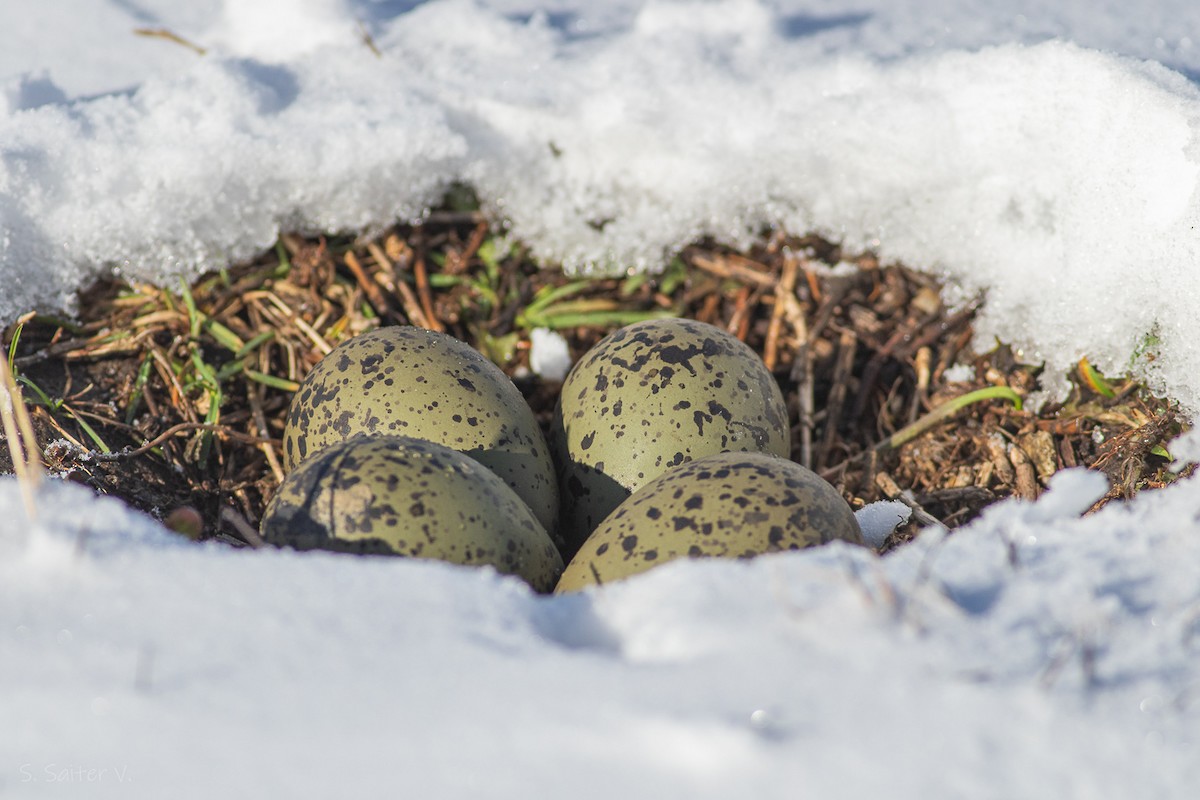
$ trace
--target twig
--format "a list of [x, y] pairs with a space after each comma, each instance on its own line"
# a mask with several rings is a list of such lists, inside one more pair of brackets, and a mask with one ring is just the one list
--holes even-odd
[[413, 270], [417, 288], [417, 293], [426, 323], [423, 327], [439, 332], [444, 332], [444, 328], [438, 320], [433, 308], [431, 292], [429, 284], [426, 263], [423, 253], [418, 253]]
[[143, 330], [133, 337], [117, 340], [107, 343], [98, 343], [103, 337], [94, 337], [87, 339], [74, 339], [60, 341], [27, 355], [14, 358], [14, 367], [25, 367], [55, 357], [65, 360], [92, 360], [131, 355], [141, 352], [140, 341], [147, 336], [155, 334], [154, 330]]
[[988, 489], [980, 486], [965, 486], [961, 487], [951, 487], [932, 490], [916, 497], [917, 502], [926, 503], [949, 503], [953, 502], [966, 503], [989, 503], [996, 499], [996, 495]]
[[792, 288], [784, 297], [783, 314], [791, 326], [797, 342], [790, 379], [798, 386], [798, 410], [800, 434], [800, 447], [799, 460], [802, 465], [811, 469], [813, 465], [812, 440], [814, 425], [814, 399], [812, 347], [809, 338], [806, 315], [797, 298], [794, 285], [800, 260], [794, 254], [786, 253], [782, 283], [792, 282]]
[[449, 250], [446, 255], [446, 261], [442, 271], [447, 274], [454, 275], [459, 274], [465, 271], [471, 258], [476, 254], [486, 239], [489, 228], [488, 223], [481, 222], [474, 228], [465, 248], [461, 252], [453, 249]]
[[192, 404], [184, 402], [185, 393], [179, 381], [166, 356], [158, 346], [152, 345], [149, 350], [160, 378], [171, 391], [171, 404], [180, 409], [193, 423], [196, 419]]
[[366, 248], [379, 267], [388, 275], [389, 279], [394, 282], [395, 276], [395, 266], [391, 258], [386, 254], [384, 250], [377, 241], [372, 240], [366, 244]]
[[929, 527], [934, 526], [945, 527], [944, 523], [926, 511], [915, 499], [910, 490], [902, 490], [887, 472], [878, 472], [875, 477], [875, 484], [889, 499], [899, 501], [908, 507], [912, 512], [914, 520], [923, 527]]
[[951, 316], [944, 319], [937, 324], [927, 328], [923, 334], [915, 338], [896, 351], [897, 353], [906, 355], [924, 347], [931, 345], [973, 318], [982, 304], [982, 297], [975, 297], [967, 305]]
[[87, 458], [95, 461], [114, 462], [141, 455], [159, 446], [172, 437], [181, 433], [195, 431], [201, 431], [221, 434], [248, 444], [261, 444], [270, 440], [242, 433], [232, 429], [225, 425], [218, 425], [195, 422], [184, 422], [171, 426], [156, 437], [137, 448], [127, 448], [110, 453], [99, 453], [92, 451], [87, 452]]
[[[401, 304], [409, 324], [431, 330], [431, 324], [427, 318], [416, 296], [406, 282], [397, 273], [396, 264], [385, 250], [374, 241], [367, 244], [368, 250], [377, 263], [388, 276], [391, 282], [393, 291], [399, 296]], [[411, 250], [405, 244], [405, 249], [401, 251], [397, 244], [396, 249], [401, 257], [411, 256]], [[388, 239], [390, 245], [393, 239]], [[398, 240], [398, 244], [404, 244]]]
[[282, 312], [287, 319], [298, 327], [313, 342], [314, 346], [322, 355], [326, 355], [332, 351], [333, 347], [312, 327], [291, 309], [285, 302], [272, 292], [264, 291], [260, 293], [256, 292], [252, 294], [256, 297], [263, 296]]
[[1030, 500], [1037, 500], [1038, 490], [1034, 467], [1028, 456], [1019, 445], [1013, 444], [1008, 447], [1008, 454], [1015, 471], [1015, 477], [1014, 494], [1020, 498]]
[[411, 324], [429, 330], [433, 329], [432, 323], [426, 316], [416, 296], [408, 285], [402, 280], [397, 282], [396, 287], [406, 314]]
[[247, 392], [248, 397], [251, 407], [252, 416], [258, 436], [263, 440], [259, 446], [266, 458], [272, 474], [277, 482], [282, 482], [284, 473], [276, 456], [274, 447], [270, 439], [262, 404], [262, 395], [265, 391], [265, 386], [260, 384], [255, 388]]
[[713, 259], [697, 253], [692, 253], [690, 259], [691, 263], [701, 270], [720, 277], [735, 279], [744, 283], [748, 283], [774, 290], [777, 284], [777, 279], [769, 274], [756, 268], [757, 263], [743, 257], [727, 256], [715, 253]]
[[907, 423], [911, 424], [915, 421], [920, 410], [927, 400], [931, 374], [932, 350], [928, 347], [918, 348], [914, 361], [914, 365], [917, 378], [916, 390], [912, 396], [908, 416]]
[[729, 332], [744, 343], [749, 332], [749, 325], [751, 318], [751, 312], [756, 304], [761, 290], [753, 289], [747, 285], [738, 289], [735, 299], [735, 307], [726, 327]]
[[794, 297], [797, 263], [794, 258], [785, 258], [782, 276], [775, 289], [775, 300], [769, 324], [764, 347], [763, 361], [769, 371], [773, 371], [777, 365], [778, 355], [778, 343], [784, 320], [788, 301]]
[[261, 548], [265, 546], [265, 542], [254, 528], [238, 513], [233, 509], [227, 506], [222, 506], [220, 512], [221, 519], [232, 526], [244, 540], [248, 544], [254, 548]]
[[874, 388], [884, 365], [890, 357], [903, 361], [920, 348], [928, 346], [952, 330], [970, 320], [978, 309], [981, 300], [976, 298], [953, 316], [943, 319], [937, 325], [930, 325], [938, 316], [938, 311], [926, 313], [917, 318], [911, 317], [898, 327], [882, 348], [875, 353], [864, 368], [853, 410], [853, 419], [859, 419], [865, 410], [871, 392]]
[[894, 352], [903, 342], [912, 338], [915, 332], [920, 326], [910, 319], [896, 328], [885, 344], [874, 353], [863, 369], [856, 398], [851, 413], [852, 420], [859, 420], [865, 411], [871, 393], [874, 389], [884, 365], [894, 356]]
[[379, 285], [368, 276], [362, 265], [353, 251], [347, 251], [342, 258], [344, 262], [353, 274], [358, 284], [362, 288], [368, 299], [381, 317], [389, 317], [392, 312], [390, 306]]
[[850, 376], [857, 347], [857, 336], [853, 330], [846, 329], [841, 332], [838, 347], [838, 354], [832, 378], [832, 387], [826, 405], [826, 413], [825, 428], [820, 450], [816, 462], [819, 468], [826, 465], [836, 437], [847, 393], [847, 384]]

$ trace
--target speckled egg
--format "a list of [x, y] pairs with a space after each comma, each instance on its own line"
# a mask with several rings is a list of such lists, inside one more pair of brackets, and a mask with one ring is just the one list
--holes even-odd
[[320, 449], [359, 434], [410, 436], [437, 442], [472, 457], [496, 473], [528, 504], [543, 526], [552, 533], [558, 519], [558, 490], [549, 450], [532, 411], [517, 388], [500, 369], [467, 344], [451, 336], [419, 328], [390, 326], [359, 335], [338, 346], [312, 369], [292, 399], [283, 437], [284, 469], [291, 469]]
[[846, 502], [832, 486], [810, 470], [787, 459], [760, 453], [724, 453], [697, 459], [660, 475], [625, 500], [593, 533], [565, 569], [555, 591], [564, 592], [622, 579], [682, 557], [747, 558], [766, 553], [802, 549], [838, 539], [862, 545], [863, 541], [856, 519]]
[[518, 575], [539, 591], [550, 591], [563, 567], [562, 559], [550, 538], [526, 504], [490, 470], [462, 453], [429, 441], [407, 437], [361, 436], [327, 447], [303, 462], [285, 478], [264, 514], [260, 527], [264, 541], [301, 550], [319, 549], [343, 552], [431, 558], [463, 565], [489, 565], [504, 573]]
[[637, 323], [614, 332], [591, 349], [569, 374], [563, 386], [553, 432], [562, 504], [559, 531], [570, 553], [629, 494], [671, 467], [711, 454], [730, 451], [764, 452], [786, 457], [790, 454], [790, 429], [781, 390], [757, 354], [747, 345], [719, 328], [695, 320], [665, 319]]

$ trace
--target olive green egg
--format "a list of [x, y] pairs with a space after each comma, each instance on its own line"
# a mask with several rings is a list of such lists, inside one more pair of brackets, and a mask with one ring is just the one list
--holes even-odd
[[552, 457], [532, 411], [517, 388], [500, 369], [467, 344], [451, 336], [415, 327], [389, 326], [362, 334], [339, 345], [312, 369], [291, 401], [283, 437], [284, 468], [289, 470], [323, 448], [360, 434], [409, 436], [436, 442], [468, 455], [491, 469], [527, 503], [543, 526], [552, 533], [558, 519], [558, 491]]
[[727, 451], [763, 452], [785, 457], [790, 454], [790, 430], [782, 391], [758, 355], [747, 345], [718, 327], [688, 319], [662, 319], [637, 323], [615, 331], [586, 353], [566, 377], [556, 412], [553, 435], [562, 506], [558, 532], [571, 554], [609, 513], [631, 493], [670, 468], [701, 457]]
[[499, 477], [478, 462], [443, 445], [411, 437], [361, 436], [321, 449], [288, 474], [265, 511], [261, 524], [262, 538], [269, 543], [304, 550], [316, 549], [363, 554], [393, 555], [437, 559], [461, 565], [489, 565], [503, 573], [520, 576], [538, 591], [550, 592], [563, 568], [562, 559], [546, 531], [523, 501]]
[[837, 491], [812, 471], [788, 459], [766, 454], [745, 452], [710, 455], [669, 470], [629, 496], [591, 535], [565, 569], [555, 591], [561, 593], [620, 580], [675, 559], [690, 557], [750, 558], [757, 555], [816, 546], [836, 539], [862, 545], [863, 541], [855, 515]]

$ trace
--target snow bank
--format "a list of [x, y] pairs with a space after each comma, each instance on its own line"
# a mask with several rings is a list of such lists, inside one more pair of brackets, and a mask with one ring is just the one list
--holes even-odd
[[[949, 539], [931, 535], [883, 560], [865, 549], [840, 546], [743, 562], [678, 562], [624, 583], [570, 597], [539, 598], [514, 579], [438, 563], [271, 551], [248, 553], [174, 539], [154, 523], [70, 484], [50, 484], [40, 502], [39, 547], [5, 552], [0, 568], [0, 795], [17, 797], [304, 797], [390, 794], [431, 797], [560, 795], [734, 797], [1189, 797], [1200, 776], [1194, 755], [1200, 743], [1200, 584], [1180, 564], [1200, 564], [1200, 543], [1189, 523], [1200, 511], [1200, 495], [1186, 485], [1079, 522], [1072, 514], [1104, 489], [1096, 475], [1067, 472], [1039, 505], [1007, 503]], [[0, 480], [0, 514], [11, 521], [24, 517], [16, 484]]]
[[[817, 12], [757, 1], [616, 3], [600, 12], [583, 5], [441, 0], [420, 5], [309, 0], [290, 9], [270, 2], [220, 4], [178, 14], [154, 3], [146, 16], [211, 49], [203, 58], [174, 43], [129, 37], [139, 54], [152, 44], [158, 61], [129, 60], [148, 73], [130, 89], [77, 99], [77, 88], [104, 85], [70, 70], [56, 83], [60, 61], [8, 75], [0, 117], [0, 271], [12, 285], [0, 298], [0, 321], [34, 307], [69, 306], [74, 289], [104, 268], [160, 282], [253, 255], [286, 229], [356, 230], [419, 216], [453, 179], [475, 183], [488, 207], [544, 258], [578, 270], [655, 269], [674, 250], [702, 234], [744, 244], [765, 224], [821, 232], [943, 274], [965, 295], [988, 289], [980, 341], [998, 337], [1047, 362], [1051, 393], [1064, 387], [1058, 376], [1086, 352], [1102, 370], [1135, 372], [1194, 411], [1200, 407], [1200, 350], [1190, 298], [1197, 294], [1200, 90], [1183, 75], [1162, 66], [1055, 40], [1031, 45], [1055, 33], [1142, 56], [1155, 54], [1187, 73], [1200, 67], [1189, 39], [1146, 38], [1175, 18], [1200, 20], [1193, 4], [1159, 3], [1122, 36], [1078, 11], [1036, 24], [969, 5], [944, 7], [961, 33], [932, 36], [934, 15], [827, 3]], [[113, 49], [113, 21], [105, 17], [104, 43]], [[108, 77], [119, 82], [134, 66], [123, 64]], [[380, 55], [363, 43], [356, 19]]]

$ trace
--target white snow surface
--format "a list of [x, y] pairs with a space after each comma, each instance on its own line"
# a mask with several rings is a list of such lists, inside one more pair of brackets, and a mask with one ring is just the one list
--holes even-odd
[[911, 516], [911, 509], [900, 501], [894, 500], [871, 503], [856, 511], [855, 515], [865, 542], [877, 550], [882, 548], [887, 538], [899, 527], [907, 522]]
[[15, 797], [294, 797], [379, 796], [780, 797], [933, 798], [1192, 797], [1200, 779], [1200, 629], [1200, 539], [1181, 521], [1200, 515], [1200, 495], [1186, 483], [1082, 521], [1074, 516], [1105, 487], [1094, 473], [1066, 472], [1038, 505], [1012, 502], [993, 507], [979, 523], [950, 537], [929, 535], [885, 558], [847, 544], [741, 562], [700, 561], [667, 565], [635, 580], [572, 596], [538, 598], [516, 579], [432, 562], [269, 551], [250, 553], [186, 542], [113, 501], [67, 483], [48, 484], [40, 500], [38, 524], [26, 527], [15, 483], [0, 482], [0, 513], [10, 522], [0, 572], [0, 793]]
[[[1199, 237], [1200, 5], [1189, 1], [1057, 3], [914, 0], [523, 1], [517, 0], [138, 0], [0, 1], [0, 323], [32, 308], [70, 308], [76, 288], [108, 270], [164, 282], [258, 252], [283, 229], [366, 229], [420, 216], [450, 182], [464, 179], [538, 256], [581, 270], [655, 269], [676, 248], [704, 233], [738, 244], [763, 225], [818, 231], [944, 275], [959, 300], [987, 291], [981, 342], [997, 335], [1060, 375], [1085, 353], [1104, 371], [1135, 371], [1194, 412], [1200, 409]], [[512, 578], [435, 563], [198, 546], [167, 533], [157, 522], [67, 483], [47, 483], [29, 522], [15, 480], [0, 483], [0, 797], [589, 797], [1194, 798], [1200, 790], [1200, 490], [1194, 478], [1079, 520], [1104, 487], [1099, 475], [1070, 470], [1036, 504], [1004, 502], [949, 538], [934, 532], [886, 556], [843, 545], [743, 562], [688, 561], [579, 596], [538, 597]], [[207, 51], [133, 34], [133, 29], [167, 29]], [[1173, 454], [1200, 458], [1195, 435]]]
[[[0, 74], [0, 322], [33, 308], [70, 307], [77, 286], [106, 269], [162, 281], [254, 255], [285, 229], [358, 230], [419, 216], [454, 179], [476, 185], [488, 210], [543, 257], [582, 271], [657, 269], [674, 250], [704, 234], [743, 244], [765, 224], [819, 232], [944, 275], [960, 300], [986, 289], [988, 301], [978, 341], [999, 337], [1047, 364], [1049, 393], [1063, 390], [1062, 373], [1086, 353], [1102, 371], [1133, 371], [1195, 412], [1200, 406], [1200, 339], [1191, 301], [1200, 291], [1200, 191], [1200, 4], [1187, 0], [1058, 4], [938, 0], [714, 1], [440, 0], [424, 3], [359, 0], [209, 0], [202, 2], [67, 0], [38, 4], [4, 0]], [[134, 36], [133, 29], [166, 29], [207, 50], [205, 56], [165, 39]]]
[[561, 334], [546, 328], [535, 328], [530, 333], [530, 368], [533, 373], [549, 381], [562, 381], [570, 371], [572, 362], [567, 341]]

